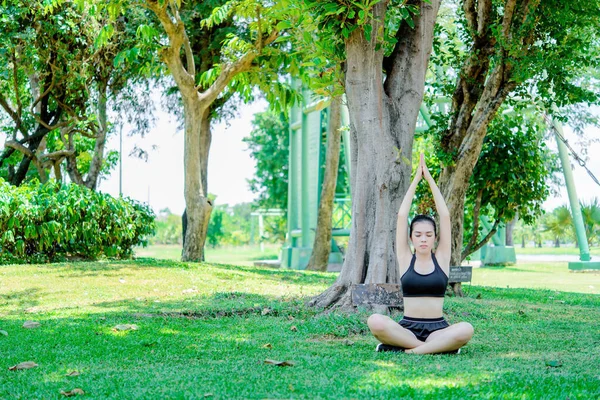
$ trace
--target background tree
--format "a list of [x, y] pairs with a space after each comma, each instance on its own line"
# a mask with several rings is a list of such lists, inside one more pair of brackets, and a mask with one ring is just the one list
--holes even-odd
[[[564, 107], [569, 104], [598, 102], [598, 96], [593, 82], [584, 78], [598, 53], [598, 3], [582, 1], [568, 4], [557, 1], [508, 0], [496, 2], [489, 0], [464, 0], [458, 8], [458, 38], [464, 40], [464, 47], [455, 46], [444, 56], [451, 66], [447, 71], [447, 80], [440, 87], [445, 88], [452, 99], [448, 125], [440, 125], [439, 144], [444, 154], [442, 158], [443, 169], [438, 183], [451, 211], [453, 238], [453, 251], [451, 264], [458, 266], [463, 257], [464, 207], [467, 191], [489, 127], [501, 106], [509, 96], [540, 105], [544, 109], [550, 109], [552, 102]], [[447, 42], [456, 44], [456, 38]]]
[[[0, 81], [0, 104], [14, 124], [4, 125], [4, 131], [9, 139], [0, 158], [0, 173], [17, 186], [29, 177], [36, 177], [44, 183], [52, 170], [57, 180], [63, 180], [62, 165], [66, 164], [66, 169], [72, 181], [92, 189], [96, 188], [99, 177], [116, 164], [117, 152], [105, 153], [104, 145], [111, 127], [107, 114], [110, 108], [134, 109], [139, 96], [118, 96], [139, 76], [135, 64], [122, 67], [114, 65], [115, 55], [134, 38], [133, 32], [126, 32], [124, 24], [117, 24], [109, 38], [102, 28], [103, 16], [92, 12], [82, 12], [69, 3], [56, 2], [51, 5], [39, 2], [31, 2], [26, 5], [19, 1], [3, 2], [2, 33], [5, 40], [0, 43], [0, 51], [8, 55], [0, 66], [3, 76], [8, 79]], [[35, 170], [29, 167], [33, 163]]]
[[585, 229], [588, 243], [589, 246], [591, 246], [595, 243], [597, 243], [600, 238], [600, 205], [598, 201], [598, 198], [594, 198], [587, 204], [583, 202], [581, 204], [581, 210]]
[[288, 199], [289, 142], [289, 121], [286, 113], [270, 111], [255, 114], [252, 124], [253, 128], [248, 137], [242, 139], [248, 146], [251, 156], [256, 162], [256, 171], [253, 178], [248, 181], [251, 192], [258, 195], [256, 202], [258, 207], [266, 209], [282, 209], [287, 215]]
[[[197, 69], [194, 51], [189, 34], [190, 27], [186, 24], [182, 16], [184, 9], [182, 2], [177, 0], [161, 1], [148, 0], [131, 5], [139, 5], [152, 11], [162, 26], [162, 33], [145, 28], [147, 36], [161, 38], [164, 33], [167, 44], [159, 52], [161, 61], [165, 63], [174, 79], [180, 94], [183, 105], [185, 144], [184, 154], [185, 172], [185, 193], [187, 224], [182, 259], [189, 261], [198, 261], [203, 259], [203, 249], [212, 207], [207, 197], [206, 178], [206, 167], [210, 141], [209, 130], [209, 116], [213, 105], [229, 85], [244, 84], [247, 89], [259, 82], [258, 76], [265, 71], [258, 69], [258, 56], [268, 57], [278, 35], [276, 12], [282, 4], [248, 0], [242, 1], [216, 1], [197, 3], [212, 9], [208, 16], [201, 15], [200, 29], [210, 29], [229, 19], [244, 28], [245, 34], [231, 33], [224, 44], [219, 61], [206, 71], [197, 80]], [[270, 92], [271, 96], [286, 95], [280, 89], [285, 89], [285, 85], [274, 84]], [[252, 69], [255, 73], [253, 80], [249, 73]], [[207, 49], [208, 44], [199, 48]]]
[[554, 209], [551, 214], [550, 214], [542, 221], [543, 231], [551, 234], [554, 240], [554, 247], [560, 247], [561, 240], [573, 237], [573, 224], [571, 214], [569, 208], [565, 205], [563, 205]]

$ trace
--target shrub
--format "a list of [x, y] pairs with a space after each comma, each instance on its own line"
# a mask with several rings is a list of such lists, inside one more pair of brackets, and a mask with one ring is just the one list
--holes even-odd
[[132, 256], [134, 246], [147, 244], [147, 238], [155, 232], [154, 214], [150, 208], [129, 198], [114, 198], [107, 194], [99, 193], [75, 184], [66, 185], [52, 181], [43, 185], [35, 182], [16, 187], [10, 185], [0, 178], [0, 264], [23, 262], [33, 263], [59, 261], [73, 258], [91, 260], [103, 257], [127, 258]]

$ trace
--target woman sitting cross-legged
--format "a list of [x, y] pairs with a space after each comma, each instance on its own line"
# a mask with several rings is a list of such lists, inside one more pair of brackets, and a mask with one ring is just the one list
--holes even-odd
[[[404, 317], [398, 323], [386, 316], [378, 314], [371, 315], [367, 322], [372, 333], [381, 342], [377, 347], [377, 351], [402, 351], [415, 354], [456, 353], [472, 338], [474, 331], [472, 325], [466, 322], [450, 325], [443, 317], [443, 307], [445, 291], [448, 284], [449, 267], [451, 252], [451, 227], [449, 211], [440, 191], [430, 173], [421, 153], [419, 167], [398, 211], [396, 246], [404, 300]], [[423, 177], [427, 181], [432, 192], [440, 222], [439, 236], [437, 236], [435, 220], [429, 216], [419, 215], [413, 218], [409, 230], [407, 224], [410, 207], [418, 184]], [[408, 242], [407, 230], [415, 252], [411, 252]], [[436, 236], [439, 240], [434, 253]]]

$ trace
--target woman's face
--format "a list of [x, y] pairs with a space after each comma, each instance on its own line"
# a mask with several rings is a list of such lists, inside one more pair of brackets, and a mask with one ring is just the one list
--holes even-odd
[[433, 248], [435, 241], [434, 225], [430, 222], [425, 221], [421, 221], [414, 224], [411, 239], [416, 253], [426, 254], [431, 252]]

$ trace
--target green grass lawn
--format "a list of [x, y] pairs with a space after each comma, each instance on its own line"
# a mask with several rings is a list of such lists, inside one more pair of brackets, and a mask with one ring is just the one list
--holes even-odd
[[[560, 248], [552, 247], [544, 247], [540, 248], [536, 247], [527, 247], [523, 248], [520, 244], [514, 245], [516, 254], [529, 255], [580, 255], [579, 247], [573, 247], [572, 245], [559, 247]], [[594, 247], [590, 248], [590, 255], [600, 255], [600, 247]]]
[[[446, 298], [445, 313], [450, 322], [470, 321], [475, 328], [475, 336], [460, 355], [411, 355], [373, 352], [377, 341], [367, 332], [365, 312], [351, 315], [323, 314], [303, 306], [304, 300], [330, 286], [336, 275], [242, 266], [193, 264], [143, 259], [137, 261], [0, 266], [0, 326], [9, 336], [0, 335], [0, 399], [62, 398], [59, 392], [81, 387], [89, 399], [247, 399], [319, 398], [342, 399], [480, 399], [595, 399], [600, 397], [600, 299], [599, 295], [551, 290], [505, 288], [499, 277], [512, 282], [524, 273], [548, 275], [561, 266], [551, 264], [526, 267], [527, 272], [511, 269], [476, 269], [473, 280], [481, 284], [467, 287], [467, 298]], [[570, 289], [578, 290], [600, 275], [570, 273], [567, 279], [579, 282]], [[38, 368], [10, 372], [8, 368], [25, 361], [36, 361]], [[280, 367], [263, 363], [267, 359], [293, 362], [294, 366]], [[29, 319], [41, 323], [38, 329], [23, 329], [22, 324]], [[136, 324], [137, 330], [115, 331], [118, 324]], [[66, 373], [78, 371], [80, 376], [68, 377]]]
[[[215, 263], [223, 263], [248, 266], [253, 265], [254, 261], [261, 260], [270, 260], [277, 259], [281, 250], [281, 245], [265, 244], [263, 253], [258, 245], [252, 246], [224, 247], [211, 248], [208, 245], [205, 249], [205, 261]], [[143, 257], [172, 260], [181, 260], [181, 253], [182, 249], [181, 245], [154, 245], [144, 248], [137, 248], [135, 251], [136, 257]]]
[[[568, 270], [568, 262], [519, 262], [515, 265], [502, 267], [493, 267], [473, 268], [472, 284], [480, 286], [492, 286], [504, 288], [525, 288], [556, 289], [561, 291], [600, 294], [600, 270], [593, 272], [575, 272]], [[464, 285], [468, 288], [469, 284]]]

